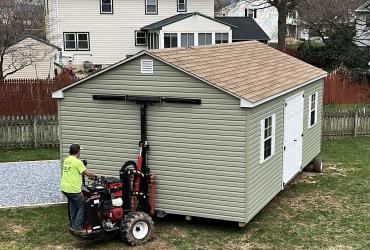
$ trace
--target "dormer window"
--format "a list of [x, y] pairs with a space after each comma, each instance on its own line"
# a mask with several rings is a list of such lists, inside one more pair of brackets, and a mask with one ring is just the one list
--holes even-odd
[[145, 0], [145, 14], [158, 14], [158, 0]]
[[100, 13], [103, 14], [112, 14], [113, 12], [113, 0], [100, 0]]
[[187, 10], [187, 0], [177, 0], [177, 11], [180, 12], [186, 12]]

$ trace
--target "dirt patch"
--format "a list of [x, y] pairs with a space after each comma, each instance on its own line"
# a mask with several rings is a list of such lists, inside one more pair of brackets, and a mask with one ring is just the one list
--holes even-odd
[[140, 246], [133, 249], [141, 250], [152, 249], [170, 250], [175, 250], [176, 248], [169, 246], [168, 243], [163, 240], [161, 240], [157, 238], [158, 239], [155, 239], [142, 246]]
[[317, 173], [307, 172], [303, 172], [297, 176], [294, 181], [294, 183], [302, 183], [313, 184], [318, 183], [318, 180], [315, 180], [315, 177], [319, 174]]
[[26, 227], [23, 225], [16, 224], [16, 222], [8, 222], [7, 224], [7, 228], [11, 231], [16, 234], [24, 234], [30, 230], [30, 229]]
[[347, 176], [348, 172], [348, 170], [346, 170], [342, 167], [340, 166], [343, 164], [339, 163], [338, 164], [330, 163], [326, 163], [324, 166], [324, 171], [330, 172], [332, 175], [343, 176]]
[[[270, 249], [273, 247], [269, 244], [261, 243], [253, 243], [245, 242], [238, 246], [240, 250], [241, 249], [253, 249], [251, 248], [256, 249], [256, 248], [259, 249]], [[236, 249], [234, 248], [229, 248], [232, 249]]]
[[350, 246], [346, 246], [338, 245], [340, 246], [329, 247], [328, 250], [352, 250], [356, 248]]

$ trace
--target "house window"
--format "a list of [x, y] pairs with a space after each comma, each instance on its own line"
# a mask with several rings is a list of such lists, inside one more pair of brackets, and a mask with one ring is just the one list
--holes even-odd
[[89, 50], [89, 33], [85, 32], [86, 33], [64, 33], [64, 43], [65, 47], [64, 47], [66, 51], [71, 50]]
[[229, 34], [227, 33], [215, 33], [215, 43], [217, 44], [228, 43]]
[[212, 44], [212, 33], [199, 33], [198, 36], [198, 45], [205, 45]]
[[181, 47], [189, 47], [194, 46], [194, 33], [181, 33]]
[[177, 0], [177, 11], [180, 12], [186, 12], [187, 10], [187, 0]]
[[147, 33], [142, 31], [135, 31], [135, 46], [142, 46], [147, 45]]
[[178, 42], [177, 33], [164, 33], [164, 48], [174, 48], [178, 47]]
[[261, 163], [265, 162], [273, 156], [275, 152], [275, 114], [265, 119], [261, 120], [261, 144], [260, 163]]
[[309, 115], [308, 119], [309, 128], [313, 127], [317, 122], [317, 112], [318, 96], [318, 92], [315, 93], [309, 96]]
[[158, 14], [158, 0], [145, 0], [145, 14]]
[[113, 0], [100, 0], [100, 9], [101, 7], [100, 12], [102, 14], [112, 14], [113, 12]]
[[246, 8], [245, 11], [245, 16], [248, 17], [257, 18], [257, 9], [252, 9]]

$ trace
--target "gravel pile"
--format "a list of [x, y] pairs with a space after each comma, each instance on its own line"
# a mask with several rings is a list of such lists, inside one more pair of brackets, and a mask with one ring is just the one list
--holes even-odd
[[0, 207], [4, 207], [19, 206], [41, 204], [56, 203], [65, 201], [63, 195], [60, 191], [60, 161], [35, 161], [33, 162], [0, 163]]

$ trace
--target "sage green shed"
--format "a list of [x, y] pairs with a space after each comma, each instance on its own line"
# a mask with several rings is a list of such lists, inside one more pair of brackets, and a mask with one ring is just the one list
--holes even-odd
[[235, 221], [243, 225], [249, 221], [275, 196], [282, 190], [287, 183], [320, 153], [323, 82], [326, 72], [305, 63], [258, 42], [251, 41], [239, 43], [147, 51], [143, 51], [131, 57], [63, 89], [53, 93], [53, 98], [58, 98], [61, 154], [65, 159], [70, 144], [79, 142], [83, 147], [82, 157], [89, 160], [89, 167], [101, 175], [118, 176], [118, 172], [124, 161], [137, 159], [137, 146], [140, 136], [140, 107], [134, 103], [91, 99], [93, 95], [136, 95], [191, 98], [201, 99], [201, 105], [174, 103], [154, 104], [148, 107], [148, 140], [150, 147], [148, 155], [149, 167], [156, 176], [156, 208], [171, 214]]

